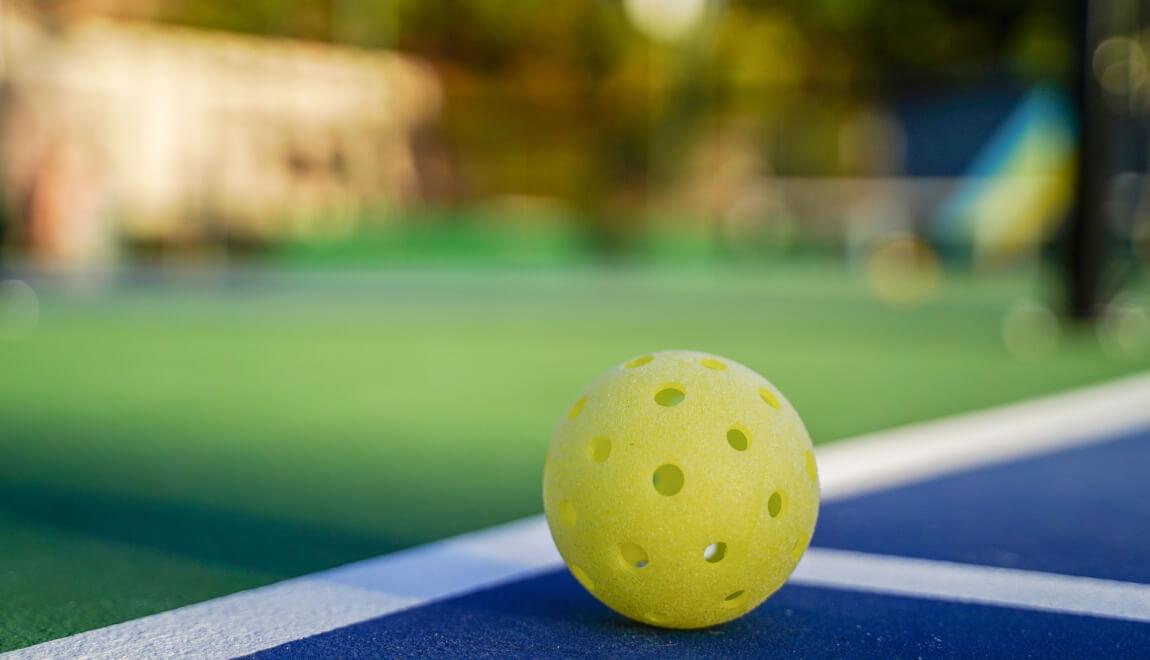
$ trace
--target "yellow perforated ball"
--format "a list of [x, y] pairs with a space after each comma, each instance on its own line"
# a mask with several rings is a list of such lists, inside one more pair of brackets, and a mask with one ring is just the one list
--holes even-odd
[[811, 441], [795, 409], [768, 380], [745, 366], [725, 358], [697, 352], [669, 351], [636, 357], [607, 371], [574, 402], [553, 437], [544, 470], [543, 489], [545, 512], [556, 546], [576, 579], [599, 600], [621, 614], [646, 623], [671, 628], [699, 628], [729, 621], [751, 610], [782, 586], [809, 545], [819, 507], [818, 479]]

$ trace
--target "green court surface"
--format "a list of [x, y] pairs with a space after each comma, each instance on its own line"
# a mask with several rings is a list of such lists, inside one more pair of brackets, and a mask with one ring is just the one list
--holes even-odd
[[580, 389], [604, 369], [630, 356], [665, 348], [689, 348], [727, 355], [764, 373], [792, 398], [817, 443], [1048, 393], [1146, 369], [1150, 358], [1113, 357], [1088, 332], [1067, 332], [1055, 353], [1034, 362], [1014, 359], [1001, 341], [1004, 311], [1032, 291], [1026, 278], [949, 279], [935, 299], [914, 309], [885, 307], [872, 299], [864, 284], [841, 268], [796, 265], [774, 269], [624, 270], [412, 270], [383, 273], [254, 273], [226, 280], [144, 281], [83, 293], [41, 284], [41, 321], [30, 339], [0, 344], [0, 588], [0, 650], [15, 648], [539, 512], [540, 471], [551, 431]]

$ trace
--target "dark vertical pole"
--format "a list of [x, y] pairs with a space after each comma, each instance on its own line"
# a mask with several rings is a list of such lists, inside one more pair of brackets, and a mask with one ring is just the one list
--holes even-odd
[[1101, 214], [1106, 185], [1108, 153], [1108, 126], [1105, 103], [1099, 83], [1093, 72], [1092, 61], [1094, 51], [1102, 37], [1102, 10], [1107, 0], [1078, 0], [1078, 41], [1074, 95], [1078, 118], [1077, 176], [1074, 205], [1068, 223], [1063, 249], [1064, 303], [1066, 316], [1073, 320], [1085, 322], [1093, 320], [1099, 312], [1104, 293], [1101, 289], [1106, 252], [1105, 224]]

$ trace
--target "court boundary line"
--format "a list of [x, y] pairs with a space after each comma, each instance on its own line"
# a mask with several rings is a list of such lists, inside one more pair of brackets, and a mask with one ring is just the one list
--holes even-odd
[[[562, 564], [540, 515], [316, 573], [3, 653], [4, 659], [61, 657], [112, 658], [151, 656], [198, 658], [223, 658], [252, 653], [361, 622], [557, 568]], [[856, 437], [817, 449], [824, 500], [832, 501], [978, 467], [1104, 441], [1150, 423], [1150, 374], [1144, 374], [1027, 401]], [[1150, 622], [1150, 586], [993, 567], [811, 548], [791, 579], [798, 584], [1025, 608]], [[1001, 585], [1031, 589], [1031, 594], [1013, 594]]]
[[822, 496], [824, 500], [841, 499], [978, 467], [1105, 441], [1123, 432], [1150, 424], [1150, 374], [1145, 373], [1108, 382], [975, 412], [858, 436], [817, 449]]
[[995, 606], [1150, 623], [1150, 585], [1138, 583], [1000, 567], [823, 548], [811, 548], [792, 576], [791, 581], [799, 585]]

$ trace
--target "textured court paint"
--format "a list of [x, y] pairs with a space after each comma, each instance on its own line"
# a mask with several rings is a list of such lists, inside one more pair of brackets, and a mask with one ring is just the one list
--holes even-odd
[[814, 543], [818, 546], [880, 554], [891, 554], [1150, 584], [1150, 424], [1140, 431], [1128, 431], [1110, 440], [1008, 463], [982, 467], [823, 505]]
[[[230, 657], [287, 642], [286, 652], [349, 656], [377, 653], [441, 653], [481, 641], [491, 644], [495, 631], [475, 630], [482, 622], [525, 608], [532, 613], [498, 629], [499, 638], [522, 646], [532, 640], [521, 633], [549, 622], [555, 630], [539, 630], [540, 638], [561, 634], [566, 627], [590, 619], [605, 621], [604, 629], [589, 636], [605, 644], [613, 634], [620, 645], [641, 628], [628, 628], [598, 605], [587, 609], [577, 597], [561, 604], [566, 620], [540, 621], [555, 618], [553, 593], [541, 598], [523, 593], [522, 585], [534, 584], [533, 575], [561, 565], [541, 516], [501, 527], [264, 588], [28, 648], [4, 658], [36, 659], [79, 656], [110, 658], [171, 655], [184, 648], [198, 657]], [[1150, 630], [1150, 587], [1145, 585], [811, 548], [793, 576], [790, 585], [750, 616], [757, 621], [762, 611], [772, 611], [801, 585], [1022, 608], [1085, 615], [1085, 622], [1066, 620], [1077, 634], [1100, 634], [1106, 648], [1118, 648], [1123, 637], [1113, 631]], [[505, 581], [508, 586], [492, 589], [495, 600], [515, 603], [510, 611], [477, 613], [458, 611], [450, 602], [473, 603], [471, 596], [449, 602], [446, 610], [434, 603]], [[380, 630], [393, 631], [391, 621], [426, 621], [425, 614], [393, 615], [419, 605], [443, 619], [423, 632], [437, 635], [434, 642], [399, 625], [406, 632], [398, 638], [374, 639]], [[740, 631], [742, 643], [779, 644], [759, 628], [778, 624], [777, 618], [746, 627], [741, 620], [713, 630], [706, 636]], [[484, 570], [498, 569], [498, 574], [471, 573], [461, 582], [458, 573], [440, 573], [439, 564], [467, 553]], [[415, 576], [440, 591], [426, 600], [390, 595], [388, 589], [408, 583]], [[952, 628], [951, 622], [922, 620], [935, 605], [925, 603], [914, 617], [901, 623], [913, 629]], [[803, 641], [798, 648], [805, 654], [825, 652], [824, 646], [840, 636]], [[868, 597], [848, 594], [834, 597], [830, 604], [858, 614], [850, 604]], [[508, 565], [513, 555], [524, 564], [512, 573], [490, 560], [501, 556]], [[1103, 618], [1141, 621], [1141, 628], [1114, 627]], [[565, 573], [555, 591], [580, 589]], [[1017, 613], [999, 616], [1038, 621], [1033, 615]], [[894, 621], [868, 621], [868, 626], [888, 626]], [[903, 638], [887, 641], [902, 645], [916, 640]], [[330, 635], [323, 632], [348, 625]]]
[[1060, 448], [1105, 441], [1126, 430], [1150, 424], [1150, 374], [1141, 374], [1103, 384], [980, 412], [860, 436], [850, 441], [820, 448], [819, 459], [824, 499], [836, 499], [924, 479], [931, 476], [1032, 455], [1049, 453]]
[[[723, 357], [688, 351], [668, 351], [635, 357], [610, 369], [578, 397], [552, 439], [544, 474], [544, 506], [557, 547], [575, 575], [598, 598], [617, 611], [639, 621], [665, 627], [692, 628], [715, 625], [743, 615], [779, 588], [794, 568], [810, 540], [818, 512], [818, 477], [807, 469], [812, 444], [797, 412], [769, 381], [743, 365]], [[718, 542], [726, 545], [722, 556], [705, 557], [705, 549]]]
[[322, 632], [396, 611], [412, 604], [412, 599], [312, 578], [300, 578], [119, 624], [98, 630], [101, 634], [79, 634], [4, 654], [6, 660], [45, 660], [61, 658], [84, 658], [94, 660], [120, 660], [128, 658], [228, 658], [277, 645], [297, 638], [301, 629]]
[[[1108, 359], [1089, 333], [1069, 335], [1041, 366], [1012, 360], [1001, 343], [1001, 313], [1030, 287], [1028, 278], [948, 278], [936, 299], [910, 313], [878, 305], [848, 269], [803, 261], [757, 269], [667, 269], [553, 270], [464, 269], [308, 274], [242, 269], [222, 278], [146, 272], [120, 286], [76, 296], [41, 290], [44, 315], [32, 339], [0, 346], [1, 480], [76, 493], [34, 520], [69, 534], [90, 534], [103, 518], [86, 515], [88, 497], [115, 496], [151, 509], [150, 521], [171, 521], [187, 510], [219, 513], [199, 518], [198, 533], [166, 532], [180, 525], [147, 521], [114, 529], [118, 539], [234, 577], [209, 590], [164, 573], [165, 560], [144, 566], [130, 549], [121, 556], [117, 579], [92, 600], [86, 582], [61, 579], [82, 568], [85, 542], [57, 544], [54, 554], [33, 558], [36, 568], [9, 575], [2, 593], [26, 604], [0, 637], [2, 650], [96, 627], [529, 515], [538, 508], [538, 477], [547, 440], [573, 394], [601, 367], [650, 346], [707, 346], [768, 374], [799, 408], [816, 443], [977, 409], [1099, 381], [1150, 367], [1150, 357]], [[230, 524], [235, 518], [288, 524], [277, 543], [241, 543], [264, 535]], [[204, 555], [206, 538], [240, 550]], [[12, 561], [12, 546], [0, 542], [0, 566]], [[290, 573], [277, 571], [285, 562], [300, 565]]]
[[76, 657], [116, 660], [121, 658], [162, 657], [229, 658], [399, 611], [432, 600], [450, 597], [559, 566], [562, 561], [551, 544], [543, 518], [538, 516], [482, 531], [291, 580], [52, 641], [0, 655], [7, 660], [41, 660]]
[[388, 657], [744, 657], [855, 658], [1020, 657], [1053, 658], [1070, 657], [1143, 658], [1150, 645], [1150, 624], [1068, 615], [1040, 611], [801, 586], [789, 583], [749, 615], [719, 627], [691, 631], [661, 630], [619, 617], [589, 596], [565, 570], [555, 572], [380, 618], [287, 644], [255, 655], [263, 659], [325, 657], [349, 659]]
[[1150, 623], [1150, 585], [1028, 571], [860, 553], [819, 548], [812, 551], [793, 576], [792, 581], [799, 584], [964, 602], [1032, 609]]
[[541, 515], [478, 532], [330, 570], [316, 575], [325, 580], [378, 591], [418, 598], [422, 600], [439, 598], [486, 586], [505, 579], [518, 578], [532, 571], [552, 568], [561, 561], [550, 539]]
[[[397, 621], [436, 622], [432, 628], [400, 627], [399, 639], [388, 638], [394, 649], [403, 646], [418, 654], [445, 653], [497, 634], [507, 652], [518, 649], [584, 655], [597, 649], [627, 648], [639, 633], [647, 638], [636, 649], [686, 649], [684, 640], [699, 639], [696, 653], [723, 651], [713, 631], [747, 630], [750, 636], [733, 638], [732, 653], [760, 642], [770, 648], [773, 631], [783, 631], [789, 653], [809, 648], [808, 656], [854, 654], [890, 657], [893, 648], [895, 655], [1001, 653], [1016, 645], [1025, 652], [1042, 655], [1043, 649], [1058, 649], [1064, 656], [1103, 652], [1119, 657], [1150, 646], [1150, 625], [1110, 622], [1094, 617], [1056, 617], [994, 607], [969, 608], [950, 603], [854, 594], [849, 602], [838, 600], [838, 591], [787, 586], [748, 617], [716, 629], [673, 637], [640, 625], [625, 627], [605, 607], [585, 608], [579, 601], [595, 602], [567, 573], [514, 584], [510, 591], [494, 590], [504, 609], [481, 613], [452, 611], [447, 621], [437, 606], [422, 606]], [[359, 647], [355, 637], [358, 626], [323, 635], [325, 621], [313, 616], [293, 618], [290, 626], [275, 620], [250, 618], [240, 633], [231, 628], [232, 603], [259, 593], [273, 606], [279, 599], [296, 600], [294, 580], [27, 648], [13, 658], [71, 657], [81, 647], [97, 657], [132, 655], [125, 650], [150, 648], [173, 628], [165, 623], [173, 616], [187, 647], [218, 651], [217, 657], [229, 657], [270, 647], [257, 645], [273, 628], [286, 639], [300, 640], [285, 648], [308, 650], [321, 643], [352, 650], [346, 654], [380, 653], [380, 647]], [[478, 557], [522, 561], [525, 568], [515, 576], [499, 575], [500, 580], [528, 576], [560, 563], [541, 516], [327, 571], [337, 580], [385, 591], [393, 573], [418, 573], [435, 580], [440, 574], [434, 560], [443, 544], [466, 547]], [[923, 525], [940, 525], [946, 521], [915, 518], [874, 506], [882, 502], [861, 498], [825, 507], [818, 533], [833, 532], [847, 521], [873, 524], [885, 516], [893, 526], [877, 530], [888, 542], [911, 541]], [[1102, 429], [1113, 414], [1128, 419], [1146, 406], [1135, 397], [1122, 396], [1142, 386], [1132, 378], [1112, 392], [1125, 407], [1106, 411], [1095, 405], [1096, 393], [1112, 385], [1096, 386], [1058, 397], [1061, 407]], [[905, 474], [867, 461], [822, 473], [823, 489], [836, 490], [840, 480], [853, 485], [854, 492], [905, 482]], [[955, 418], [966, 425], [973, 440], [1003, 425], [1018, 430], [1031, 409], [1020, 406]], [[903, 430], [894, 430], [890, 437], [909, 447], [921, 441], [935, 448], [938, 466], [930, 470], [936, 476], [963, 469], [969, 463], [952, 460], [947, 450]], [[816, 594], [813, 625], [796, 632], [786, 627], [795, 594]], [[973, 456], [978, 464], [1004, 461], [1013, 442], [1032, 444], [1030, 433], [1001, 437], [998, 448], [977, 444], [987, 457]], [[1088, 459], [1077, 453], [1108, 449], [1089, 434], [1061, 444], [1082, 443], [1081, 449], [1050, 456], [1050, 460], [1072, 453], [1071, 468]], [[445, 597], [482, 587], [487, 576], [473, 574], [465, 584], [445, 584]], [[1043, 545], [1041, 536], [1051, 529], [1044, 525], [1034, 537], [1036, 552], [1045, 548], [1048, 559], [1067, 550]], [[1116, 473], [1113, 478], [1143, 483], [1143, 476], [1135, 470]], [[1009, 474], [1013, 463], [977, 469], [974, 475], [997, 470]], [[991, 499], [1001, 480], [976, 485]], [[787, 618], [759, 621], [759, 613], [781, 610]], [[1029, 517], [1023, 512], [1012, 524], [1024, 535]], [[911, 496], [922, 508], [934, 498], [928, 492]], [[531, 590], [518, 590], [517, 585], [546, 585], [544, 597]], [[560, 619], [553, 610], [558, 599], [564, 617], [573, 615], [577, 620]], [[971, 528], [959, 524], [948, 544]], [[844, 515], [854, 501], [862, 503], [863, 510]], [[588, 633], [587, 620], [607, 624]], [[866, 473], [877, 468], [882, 476], [866, 480]], [[483, 625], [507, 626], [489, 634]], [[814, 547], [806, 557], [818, 557], [822, 550]], [[818, 579], [802, 570], [799, 579]], [[928, 427], [914, 426], [918, 433], [927, 433]], [[1010, 625], [1011, 634], [1003, 637], [1001, 630]], [[1054, 624], [1035, 628], [1043, 620]], [[545, 622], [555, 631], [540, 629]]]

